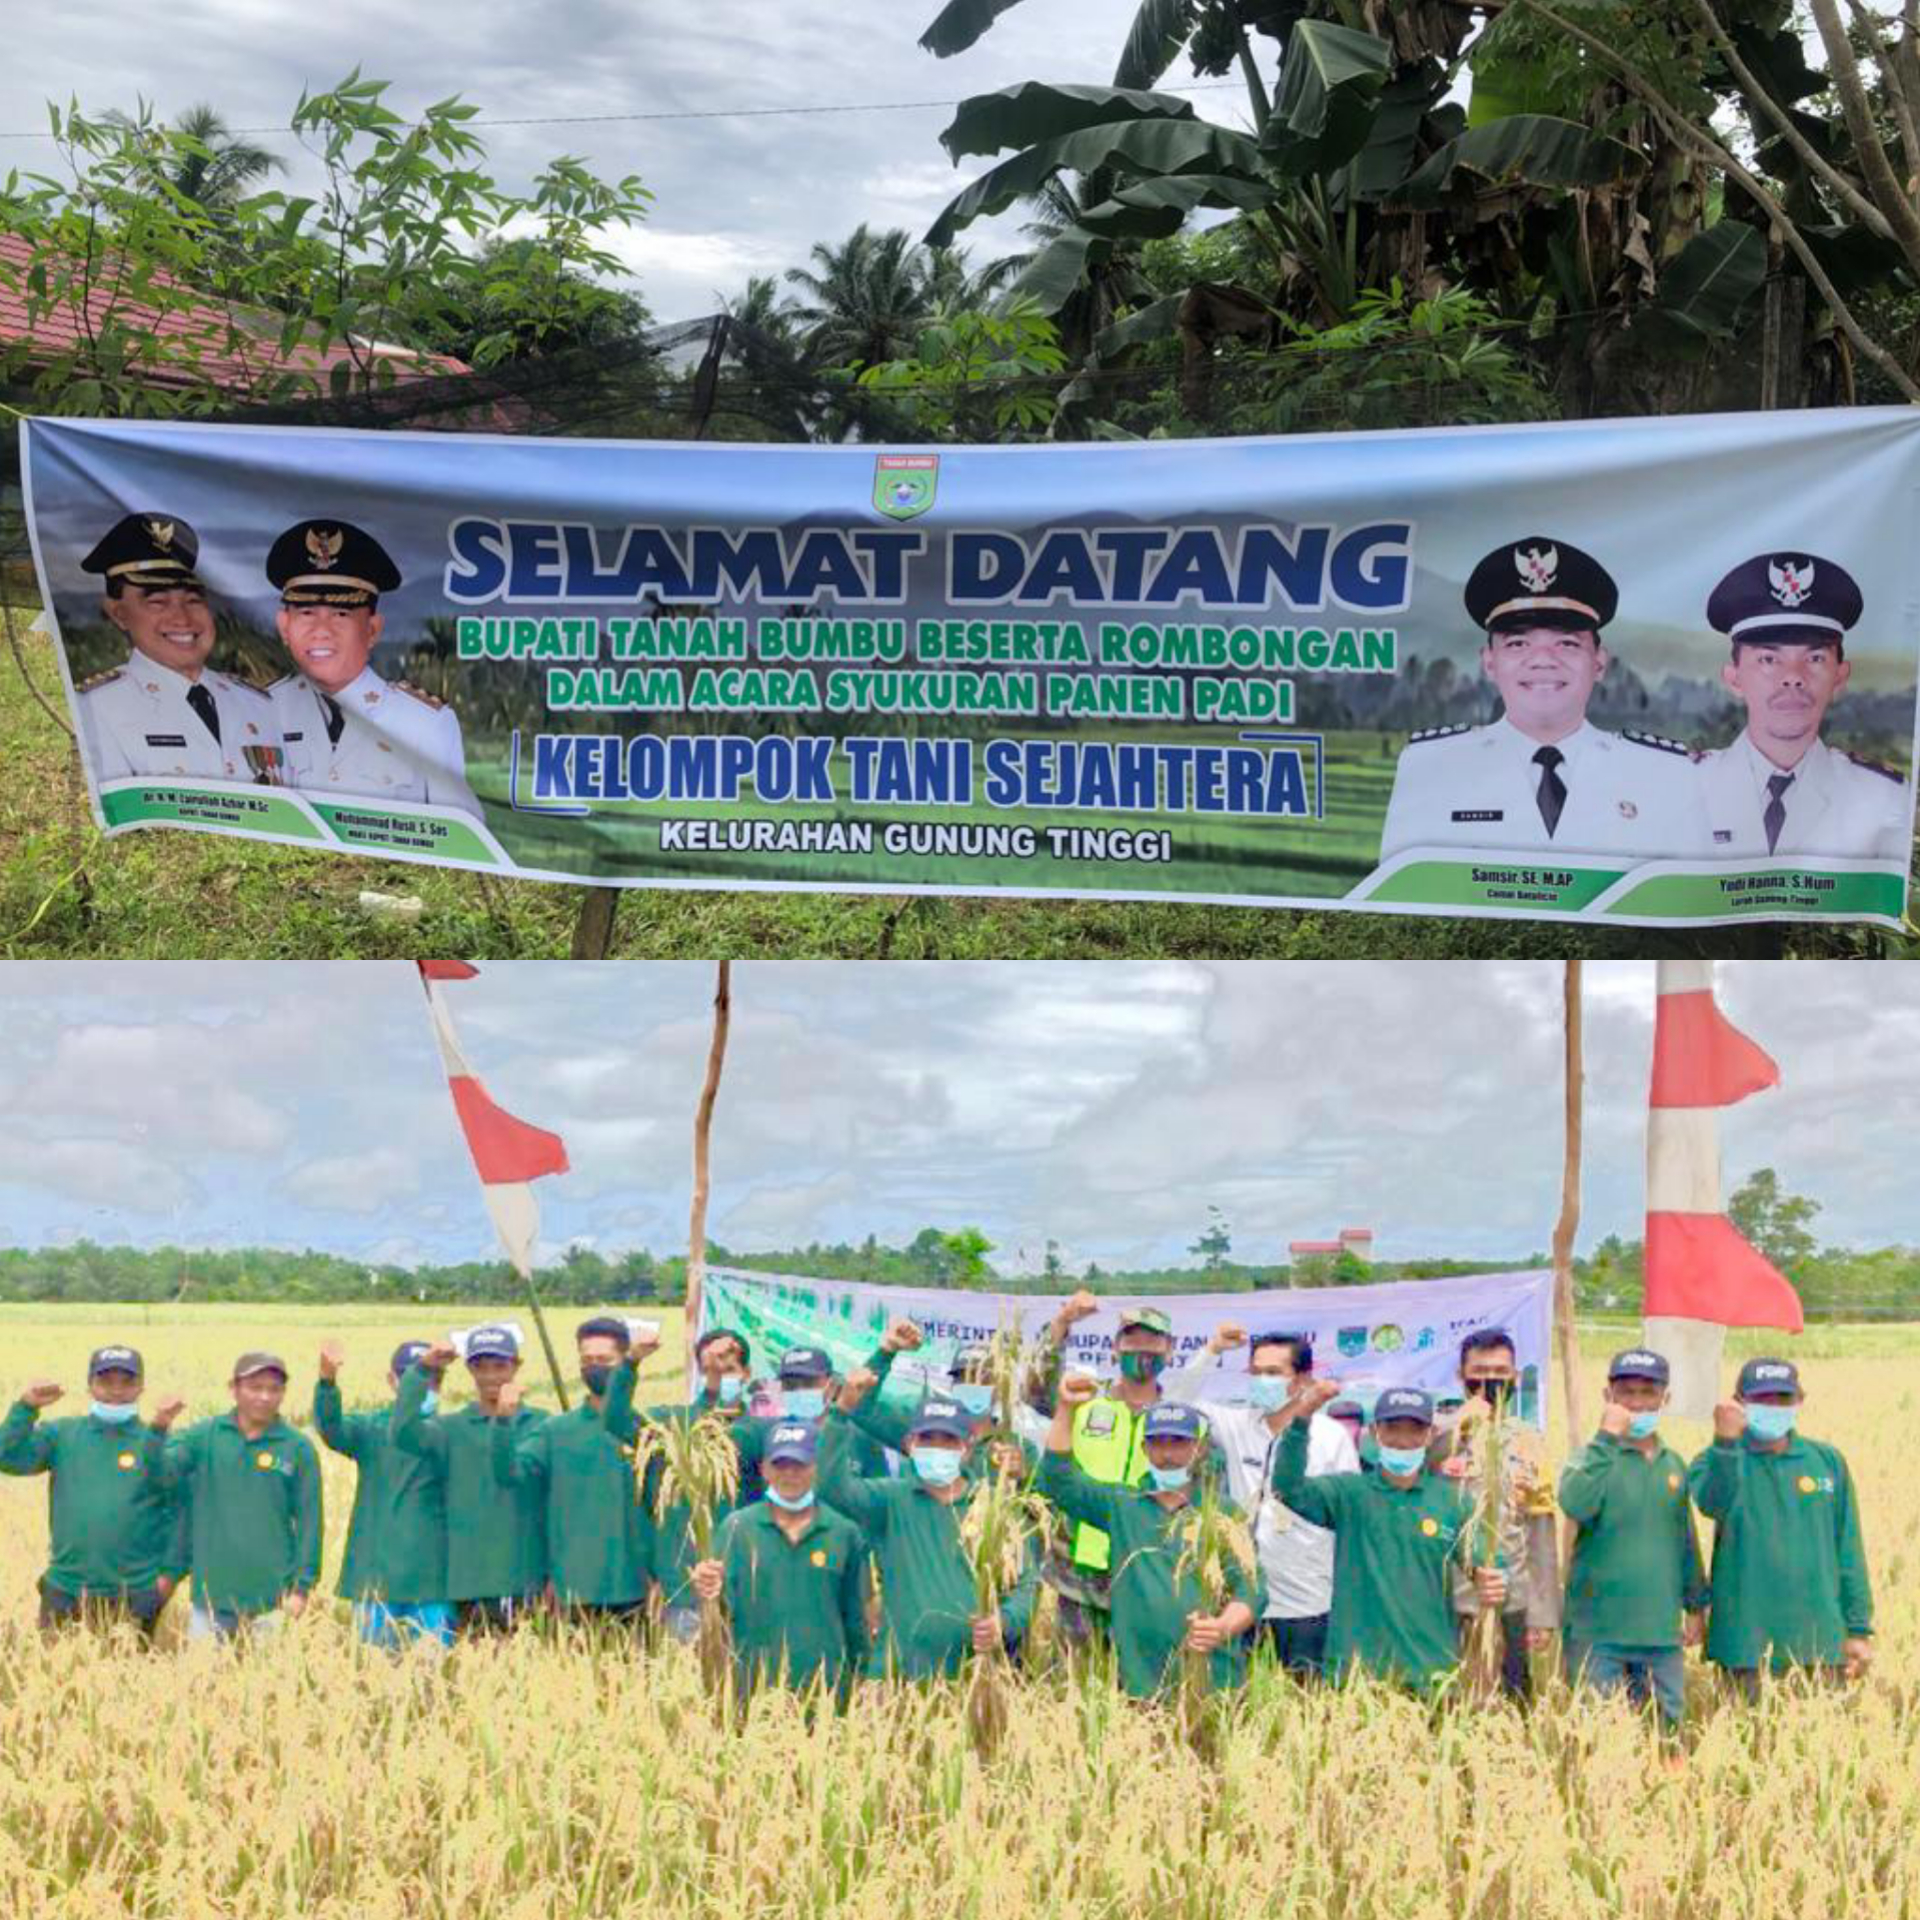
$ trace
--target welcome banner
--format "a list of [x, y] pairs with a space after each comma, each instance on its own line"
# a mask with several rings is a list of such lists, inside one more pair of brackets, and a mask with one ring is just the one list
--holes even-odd
[[[1520, 1411], [1544, 1428], [1552, 1326], [1552, 1274], [1539, 1270], [1345, 1287], [1104, 1299], [1099, 1314], [1077, 1325], [1067, 1345], [1067, 1363], [1109, 1377], [1118, 1371], [1112, 1350], [1121, 1308], [1152, 1304], [1170, 1315], [1175, 1337], [1174, 1365], [1189, 1365], [1220, 1323], [1231, 1320], [1249, 1329], [1306, 1334], [1314, 1344], [1317, 1366], [1367, 1405], [1386, 1386], [1415, 1386], [1437, 1394], [1458, 1393], [1459, 1342], [1468, 1332], [1497, 1326], [1511, 1333], [1521, 1371]], [[842, 1372], [867, 1360], [890, 1322], [906, 1318], [921, 1328], [926, 1343], [894, 1366], [887, 1391], [917, 1401], [927, 1384], [944, 1382], [957, 1348], [991, 1339], [1002, 1326], [1017, 1325], [1031, 1338], [1067, 1297], [873, 1286], [708, 1268], [697, 1333], [721, 1326], [743, 1334], [751, 1344], [754, 1375], [772, 1377], [782, 1350], [799, 1345], [824, 1347]], [[1246, 1377], [1245, 1350], [1217, 1361], [1220, 1399], [1237, 1398]]]
[[1887, 408], [1194, 442], [905, 449], [685, 444], [57, 420], [22, 425], [29, 523], [98, 817], [108, 832], [167, 826], [591, 884], [1118, 897], [1667, 923], [1798, 917], [1901, 921], [1913, 836], [1920, 412]]

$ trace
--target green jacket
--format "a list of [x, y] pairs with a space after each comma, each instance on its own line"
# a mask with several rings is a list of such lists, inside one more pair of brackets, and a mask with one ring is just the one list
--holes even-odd
[[645, 1599], [650, 1576], [654, 1527], [638, 1496], [629, 1456], [606, 1429], [600, 1408], [590, 1400], [564, 1414], [544, 1419], [517, 1436], [503, 1421], [491, 1422], [495, 1472], [504, 1483], [536, 1490], [544, 1513], [546, 1561], [550, 1579], [560, 1601], [593, 1605], [626, 1605]]
[[49, 1474], [50, 1562], [44, 1579], [56, 1590], [73, 1595], [117, 1595], [151, 1588], [161, 1574], [177, 1575], [183, 1568], [176, 1538], [177, 1508], [152, 1468], [146, 1443], [150, 1429], [138, 1418], [117, 1426], [88, 1414], [40, 1422], [38, 1408], [16, 1401], [0, 1427], [0, 1471], [10, 1475]]
[[[670, 1608], [696, 1604], [687, 1581], [694, 1559], [689, 1527], [690, 1511], [684, 1502], [671, 1503], [662, 1515], [656, 1512], [661, 1469], [656, 1461], [649, 1467], [642, 1490], [645, 1509], [652, 1527], [652, 1571]], [[764, 1489], [761, 1462], [769, 1422], [759, 1417], [724, 1414], [739, 1455], [739, 1485], [727, 1512], [739, 1510], [762, 1496]], [[631, 1447], [638, 1435], [642, 1415], [633, 1406], [638, 1372], [630, 1360], [621, 1360], [610, 1377], [601, 1413], [609, 1434], [621, 1445]], [[644, 1418], [663, 1423], [684, 1423], [705, 1414], [721, 1411], [716, 1401], [704, 1393], [692, 1403], [657, 1406], [645, 1410]]]
[[306, 1437], [278, 1418], [255, 1439], [241, 1433], [235, 1414], [228, 1413], [195, 1424], [176, 1438], [148, 1430], [149, 1457], [165, 1488], [184, 1488], [191, 1503], [191, 1554], [195, 1600], [207, 1610], [250, 1615], [273, 1611], [288, 1592], [310, 1593], [319, 1580], [323, 1532], [321, 1478], [317, 1454]]
[[510, 1421], [491, 1419], [473, 1402], [450, 1414], [425, 1415], [421, 1408], [430, 1383], [427, 1374], [416, 1365], [404, 1375], [395, 1400], [390, 1428], [392, 1442], [401, 1453], [433, 1463], [443, 1476], [447, 1519], [446, 1598], [450, 1601], [521, 1598], [537, 1594], [546, 1581], [543, 1502], [534, 1483], [504, 1485], [494, 1470], [494, 1427], [508, 1428], [516, 1442], [549, 1416], [523, 1404]]
[[1836, 1447], [1794, 1434], [1778, 1454], [1760, 1450], [1741, 1440], [1716, 1440], [1694, 1459], [1689, 1473], [1695, 1503], [1716, 1525], [1711, 1574], [1712, 1604], [1706, 1650], [1708, 1660], [1730, 1668], [1754, 1669], [1766, 1662], [1776, 1671], [1800, 1664], [1840, 1664], [1844, 1639], [1872, 1632], [1872, 1596], [1855, 1497], [1847, 1465]]
[[816, 1500], [798, 1541], [790, 1541], [776, 1522], [771, 1504], [762, 1498], [726, 1517], [714, 1543], [725, 1571], [724, 1590], [736, 1662], [743, 1686], [771, 1680], [801, 1689], [817, 1678], [843, 1697], [863, 1665], [869, 1649], [864, 1606], [868, 1583], [868, 1551], [860, 1530], [847, 1518]]
[[441, 1459], [404, 1452], [392, 1439], [393, 1408], [346, 1415], [337, 1383], [323, 1378], [315, 1384], [313, 1425], [328, 1448], [356, 1462], [356, 1490], [338, 1584], [339, 1594], [350, 1600], [379, 1600], [402, 1606], [445, 1600], [447, 1548], [445, 1480]]
[[[849, 1456], [853, 1422], [835, 1408], [824, 1417], [817, 1482], [819, 1498], [857, 1524], [866, 1535], [879, 1565], [883, 1603], [884, 1640], [872, 1650], [873, 1672], [914, 1679], [959, 1672], [971, 1654], [971, 1624], [976, 1608], [975, 1580], [959, 1529], [967, 1501], [946, 1504], [911, 1473], [900, 1479], [859, 1474]], [[999, 1611], [1003, 1638], [1018, 1644], [1030, 1623], [1038, 1566], [1037, 1554], [1030, 1552], [1019, 1584], [1002, 1599]]]
[[1393, 1487], [1378, 1471], [1307, 1478], [1308, 1427], [1298, 1420], [1287, 1428], [1274, 1452], [1273, 1486], [1281, 1501], [1302, 1518], [1335, 1534], [1333, 1595], [1326, 1650], [1326, 1668], [1331, 1675], [1357, 1664], [1390, 1681], [1425, 1689], [1456, 1667], [1459, 1658], [1450, 1564], [1467, 1551], [1471, 1496], [1459, 1481], [1428, 1470], [1411, 1487]]
[[[1190, 1612], [1214, 1610], [1190, 1573], [1175, 1576], [1190, 1505], [1167, 1510], [1148, 1488], [1110, 1485], [1090, 1478], [1071, 1457], [1048, 1451], [1041, 1460], [1039, 1487], [1069, 1519], [1101, 1530], [1111, 1542], [1111, 1628], [1123, 1688], [1134, 1697], [1150, 1697], [1177, 1682], [1181, 1671], [1180, 1653]], [[1217, 1649], [1209, 1658], [1208, 1681], [1215, 1689], [1239, 1684], [1245, 1673], [1244, 1640]], [[1228, 1578], [1230, 1595], [1259, 1615], [1264, 1595], [1257, 1576], [1232, 1561]], [[1223, 1500], [1222, 1507], [1237, 1517], [1238, 1510]]]
[[1617, 1436], [1602, 1431], [1571, 1457], [1560, 1478], [1558, 1499], [1561, 1510], [1577, 1527], [1569, 1571], [1564, 1629], [1570, 1641], [1638, 1648], [1677, 1648], [1681, 1643], [1681, 1612], [1705, 1608], [1709, 1596], [1694, 1526], [1685, 1461], [1671, 1449], [1661, 1444], [1649, 1455]]

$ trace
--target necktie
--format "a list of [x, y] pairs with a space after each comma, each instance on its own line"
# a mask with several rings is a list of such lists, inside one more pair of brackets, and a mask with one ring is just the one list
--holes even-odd
[[337, 745], [344, 727], [344, 714], [338, 702], [329, 695], [322, 694], [321, 698], [326, 714], [326, 730], [330, 745]]
[[188, 703], [208, 729], [217, 744], [221, 739], [221, 732], [217, 708], [210, 690], [202, 684], [197, 683], [189, 687], [186, 698]]
[[1536, 796], [1538, 807], [1549, 837], [1553, 837], [1567, 797], [1567, 788], [1556, 770], [1564, 762], [1564, 755], [1554, 746], [1542, 746], [1531, 757], [1543, 770]]
[[1794, 774], [1777, 773], [1768, 777], [1767, 783], [1770, 799], [1763, 813], [1763, 824], [1765, 828], [1769, 853], [1774, 852], [1786, 817], [1784, 794], [1795, 778]]

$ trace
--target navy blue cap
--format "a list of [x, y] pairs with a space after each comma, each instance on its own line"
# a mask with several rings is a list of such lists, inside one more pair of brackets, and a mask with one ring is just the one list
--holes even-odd
[[1366, 1417], [1363, 1405], [1357, 1400], [1342, 1397], [1329, 1404], [1324, 1410], [1328, 1417], [1339, 1419], [1348, 1419], [1364, 1423]]
[[1758, 1394], [1797, 1394], [1801, 1389], [1796, 1367], [1791, 1362], [1772, 1358], [1755, 1358], [1747, 1361], [1740, 1370], [1736, 1387], [1736, 1397], [1748, 1398]]
[[83, 571], [154, 590], [201, 584], [194, 571], [199, 547], [194, 528], [176, 513], [130, 513], [114, 524], [80, 564]]
[[417, 1340], [403, 1341], [394, 1351], [390, 1363], [390, 1372], [397, 1377], [403, 1376], [423, 1354], [429, 1351], [429, 1343]]
[[1174, 1402], [1161, 1402], [1152, 1407], [1146, 1414], [1143, 1431], [1143, 1439], [1201, 1439], [1206, 1431], [1206, 1423], [1198, 1409], [1190, 1405]]
[[1861, 617], [1864, 596], [1854, 578], [1835, 562], [1809, 554], [1773, 552], [1748, 559], [1725, 575], [1713, 590], [1707, 605], [1707, 620], [1736, 646], [1743, 644], [1830, 645], [1843, 652], [1845, 635]]
[[500, 1325], [487, 1325], [472, 1330], [467, 1338], [464, 1357], [470, 1365], [476, 1358], [486, 1357], [519, 1359], [519, 1343], [511, 1329]]
[[266, 575], [286, 605], [336, 605], [344, 607], [372, 607], [379, 595], [399, 588], [402, 575], [380, 541], [358, 527], [341, 520], [305, 520], [284, 531], [272, 544], [266, 563]]
[[1610, 1363], [1607, 1377], [1609, 1381], [1630, 1378], [1638, 1378], [1653, 1381], [1664, 1386], [1670, 1384], [1670, 1370], [1668, 1361], [1661, 1355], [1646, 1349], [1631, 1349], [1616, 1354]]
[[968, 1372], [987, 1370], [991, 1361], [991, 1350], [986, 1344], [974, 1343], [957, 1348], [948, 1371], [950, 1378], [963, 1378]]
[[766, 1463], [812, 1464], [816, 1457], [816, 1430], [810, 1422], [781, 1422], [773, 1427], [766, 1441], [763, 1456]]
[[835, 1371], [831, 1356], [823, 1349], [815, 1347], [796, 1347], [786, 1350], [781, 1356], [777, 1370], [779, 1379], [831, 1376]]
[[908, 1439], [923, 1434], [940, 1434], [964, 1440], [971, 1439], [975, 1418], [956, 1401], [940, 1397], [928, 1397], [913, 1417], [907, 1432]]
[[1618, 600], [1617, 584], [1596, 559], [1568, 542], [1538, 533], [1494, 549], [1475, 566], [1464, 591], [1464, 604], [1475, 625], [1486, 633], [1543, 628], [1596, 632], [1614, 617]]
[[1402, 1387], [1387, 1388], [1377, 1396], [1372, 1417], [1376, 1424], [1392, 1420], [1415, 1420], [1431, 1426], [1433, 1420], [1433, 1404], [1431, 1396], [1422, 1390]]
[[145, 1376], [140, 1353], [128, 1346], [106, 1346], [94, 1351], [88, 1363], [88, 1379], [109, 1370], [124, 1371], [138, 1378]]

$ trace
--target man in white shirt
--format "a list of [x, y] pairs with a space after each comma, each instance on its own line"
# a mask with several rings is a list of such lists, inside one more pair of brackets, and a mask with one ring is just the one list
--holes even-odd
[[1611, 662], [1601, 633], [1617, 611], [1617, 585], [1596, 559], [1565, 541], [1537, 534], [1493, 550], [1475, 567], [1464, 592], [1466, 612], [1485, 636], [1480, 666], [1501, 697], [1502, 716], [1489, 724], [1416, 731], [1400, 756], [1383, 830], [1381, 860], [1414, 846], [1461, 847], [1501, 852], [1609, 855], [1630, 862], [1697, 855], [1705, 847], [1706, 823], [1689, 748], [1656, 735], [1598, 729], [1586, 717], [1588, 702]]
[[369, 660], [384, 625], [377, 598], [402, 584], [397, 566], [377, 539], [345, 521], [308, 520], [285, 530], [269, 552], [266, 574], [282, 596], [277, 629], [298, 670], [270, 689], [285, 745], [291, 785], [333, 798], [453, 806], [481, 818], [481, 806], [466, 782], [461, 728], [455, 712], [438, 698], [403, 682], [389, 682], [373, 671]]
[[[1227, 1465], [1230, 1495], [1250, 1519], [1267, 1589], [1261, 1632], [1287, 1670], [1303, 1680], [1321, 1673], [1332, 1597], [1334, 1554], [1333, 1533], [1294, 1516], [1272, 1492], [1274, 1449], [1295, 1415], [1287, 1404], [1295, 1377], [1312, 1373], [1313, 1350], [1306, 1336], [1282, 1332], [1248, 1333], [1241, 1325], [1227, 1321], [1215, 1329], [1201, 1355], [1187, 1367], [1161, 1374], [1162, 1395], [1203, 1408]], [[1308, 1425], [1308, 1476], [1360, 1471], [1355, 1444], [1343, 1425], [1317, 1411]], [[1245, 1346], [1249, 1369], [1244, 1377], [1227, 1374], [1216, 1365], [1222, 1354]]]
[[1754, 555], [1723, 577], [1708, 600], [1708, 622], [1730, 639], [1731, 658], [1721, 669], [1721, 680], [1746, 711], [1746, 724], [1732, 744], [1703, 756], [1699, 765], [1714, 854], [1732, 859], [1801, 855], [1880, 858], [1906, 865], [1911, 852], [1911, 797], [1900, 772], [1830, 747], [1820, 737], [1826, 712], [1851, 678], [1844, 640], [1863, 612], [1863, 596], [1853, 577], [1835, 562], [1812, 554]]
[[198, 542], [193, 527], [176, 514], [138, 513], [123, 516], [80, 564], [85, 572], [102, 576], [104, 617], [127, 637], [127, 662], [89, 678], [76, 689], [82, 737], [97, 782], [156, 775], [273, 785], [284, 779], [282, 741], [272, 701], [263, 689], [207, 665], [217, 640], [215, 613], [197, 570]]

